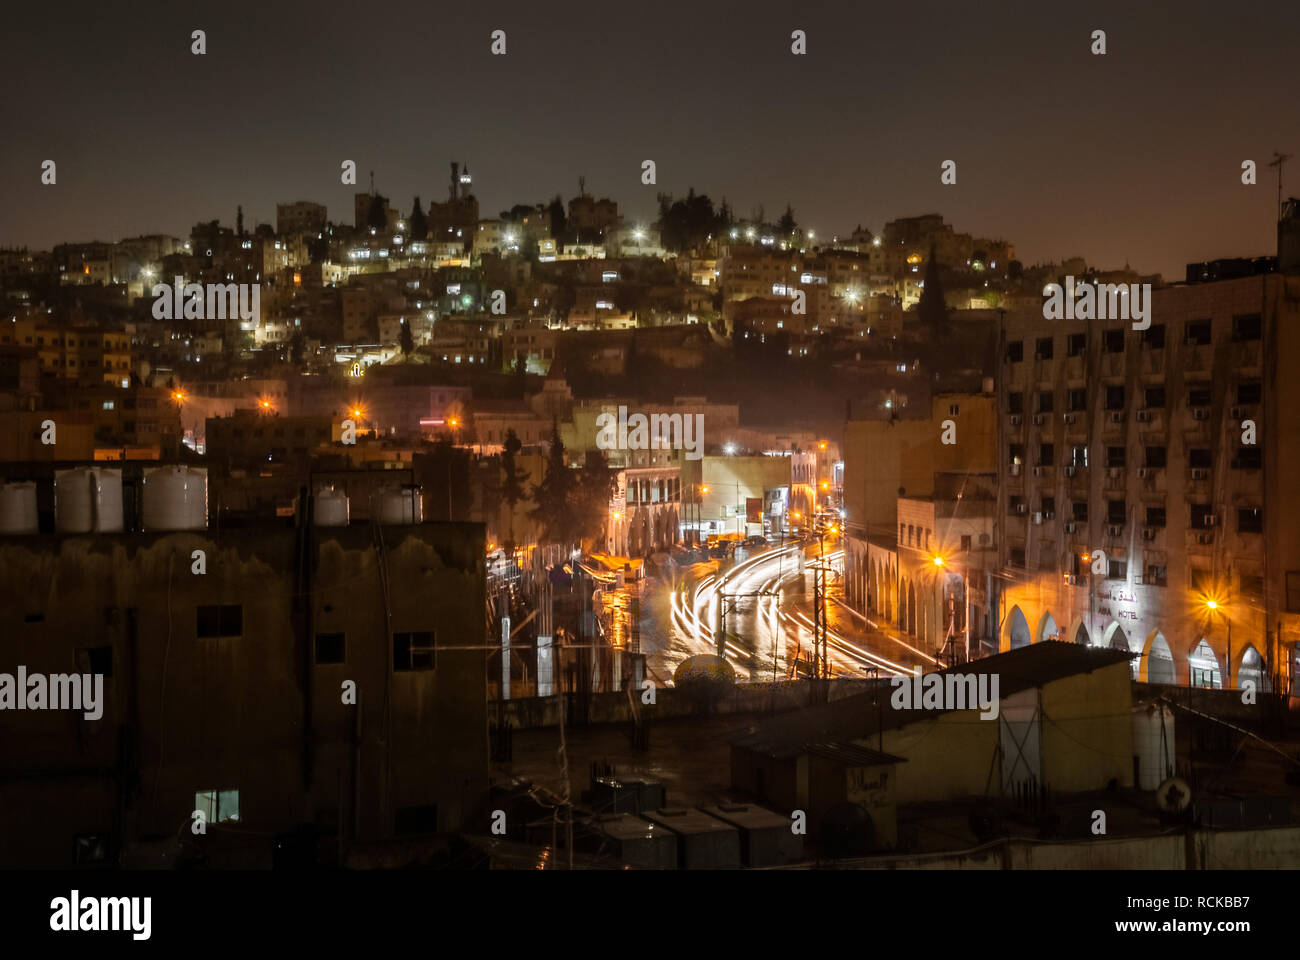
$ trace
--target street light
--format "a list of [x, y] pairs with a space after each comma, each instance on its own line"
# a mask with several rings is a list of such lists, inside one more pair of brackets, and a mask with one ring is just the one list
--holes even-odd
[[1216, 600], [1210, 598], [1205, 601], [1205, 606], [1210, 611], [1211, 619], [1215, 611], [1221, 611], [1227, 628], [1227, 653], [1223, 689], [1230, 689], [1232, 684], [1231, 669], [1232, 650], [1231, 641], [1231, 620], [1226, 608], [1222, 608]]

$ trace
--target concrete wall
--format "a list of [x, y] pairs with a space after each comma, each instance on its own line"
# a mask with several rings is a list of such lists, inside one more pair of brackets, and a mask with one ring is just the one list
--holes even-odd
[[[315, 530], [307, 542], [293, 529], [162, 534], [0, 539], [0, 621], [9, 626], [0, 672], [76, 672], [80, 648], [112, 648], [112, 675], [105, 679], [103, 718], [89, 721], [71, 710], [7, 711], [0, 715], [5, 746], [0, 768], [5, 862], [47, 866], [69, 863], [75, 832], [107, 832], [117, 840], [176, 835], [189, 822], [198, 790], [239, 790], [240, 830], [269, 836], [304, 822], [356, 824], [361, 839], [390, 837], [398, 808], [436, 804], [439, 828], [454, 829], [487, 792], [485, 665], [480, 651], [446, 651], [429, 673], [393, 673], [390, 631], [436, 630], [439, 643], [481, 643], [484, 604], [482, 527], [466, 524], [385, 528], [386, 581], [382, 583], [369, 528]], [[238, 636], [198, 637], [200, 605], [240, 606], [243, 621]], [[315, 636], [333, 632], [345, 633], [345, 664], [315, 664]], [[342, 681], [356, 682], [358, 707], [342, 703]], [[192, 573], [194, 550], [206, 553], [206, 574]]]

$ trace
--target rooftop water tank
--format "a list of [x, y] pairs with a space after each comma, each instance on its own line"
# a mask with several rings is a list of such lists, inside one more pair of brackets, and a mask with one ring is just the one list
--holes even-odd
[[57, 531], [66, 533], [119, 532], [123, 531], [123, 511], [121, 470], [96, 467], [78, 467], [55, 472], [55, 518]]
[[315, 496], [313, 513], [315, 525], [325, 527], [343, 527], [349, 525], [350, 513], [349, 500], [346, 494], [332, 486], [327, 486], [319, 490]]
[[392, 525], [419, 524], [422, 519], [422, 501], [421, 488], [417, 485], [405, 485], [401, 487], [385, 487], [371, 494], [371, 515], [378, 523]]
[[0, 486], [0, 534], [34, 534], [38, 532], [38, 514], [35, 482], [13, 482]]
[[146, 471], [143, 481], [143, 528], [148, 531], [169, 531], [203, 529], [207, 524], [207, 469], [182, 466], [168, 466]]

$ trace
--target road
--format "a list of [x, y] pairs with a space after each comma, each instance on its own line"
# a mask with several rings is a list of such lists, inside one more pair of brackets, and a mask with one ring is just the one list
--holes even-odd
[[[712, 561], [694, 564], [675, 572], [675, 579], [651, 578], [635, 589], [640, 597], [640, 650], [647, 655], [647, 672], [659, 685], [668, 683], [678, 665], [691, 655], [716, 653], [714, 638], [723, 605], [726, 609], [725, 654], [741, 682], [792, 679], [795, 659], [808, 659], [812, 644], [813, 567], [818, 561], [818, 547], [796, 544], [768, 548], [739, 562]], [[827, 545], [825, 561], [832, 571], [827, 603], [827, 641], [832, 677], [894, 676], [909, 673], [915, 665], [932, 670], [936, 658], [889, 625], [871, 621], [844, 604], [836, 572], [843, 561], [843, 551]], [[609, 603], [622, 612], [628, 606], [610, 597]]]

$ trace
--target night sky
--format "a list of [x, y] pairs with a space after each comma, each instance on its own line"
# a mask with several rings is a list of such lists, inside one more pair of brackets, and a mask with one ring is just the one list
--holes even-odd
[[[445, 200], [450, 160], [468, 161], [484, 218], [517, 203], [572, 196], [583, 173], [590, 193], [615, 199], [629, 219], [653, 220], [656, 192], [725, 194], [738, 216], [763, 205], [772, 220], [791, 202], [802, 225], [826, 236], [902, 216], [939, 211], [960, 231], [1009, 239], [1025, 264], [1079, 254], [1100, 267], [1131, 265], [1179, 279], [1188, 260], [1275, 253], [1273, 150], [1298, 154], [1287, 168], [1288, 194], [1300, 192], [1300, 3], [834, 3], [480, 2], [264, 3], [27, 3], [7, 5], [0, 47], [7, 88], [0, 109], [0, 245], [45, 248], [62, 241], [111, 240], [153, 231], [185, 236], [195, 221], [217, 218], [230, 225], [242, 203], [247, 226], [274, 221], [275, 202], [308, 198], [328, 204], [331, 219], [351, 221], [353, 189], [364, 189], [373, 168], [379, 190], [406, 214], [414, 198]], [[941, 186], [938, 165], [948, 158], [958, 162], [957, 185]], [[344, 158], [358, 162], [358, 188], [338, 180]], [[507, 30], [508, 54], [489, 55], [490, 32]], [[790, 32], [808, 31], [808, 55], [790, 55]], [[1243, 159], [1257, 161], [1259, 186], [1240, 185]], [[190, 31], [207, 30], [207, 56], [190, 54]], [[1090, 32], [1107, 30], [1107, 56], [1090, 55]], [[40, 186], [40, 163], [57, 161], [58, 185]], [[658, 185], [641, 185], [640, 163], [657, 161]]]

